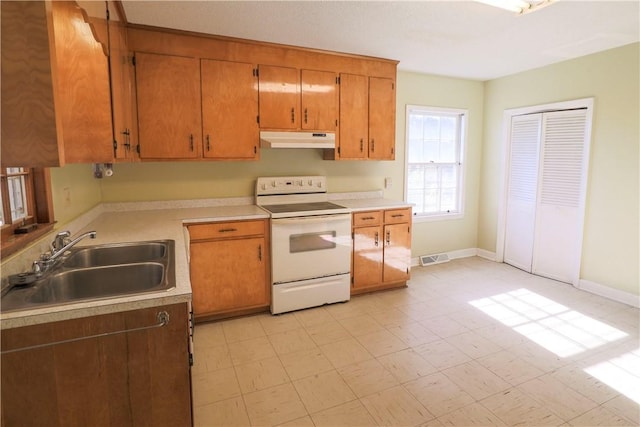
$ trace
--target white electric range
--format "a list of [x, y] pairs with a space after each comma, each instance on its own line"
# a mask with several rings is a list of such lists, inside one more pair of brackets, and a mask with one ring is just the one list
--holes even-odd
[[274, 314], [350, 300], [351, 235], [351, 215], [349, 209], [327, 201], [326, 176], [295, 176], [293, 177], [261, 177], [256, 180], [256, 204], [271, 214], [271, 237], [272, 293], [271, 312]]

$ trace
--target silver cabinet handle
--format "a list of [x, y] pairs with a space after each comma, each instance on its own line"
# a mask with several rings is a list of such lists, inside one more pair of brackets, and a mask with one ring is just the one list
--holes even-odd
[[162, 327], [168, 324], [170, 320], [169, 314], [165, 311], [159, 311], [156, 317], [158, 323], [152, 325], [129, 329], [120, 330], [116, 331], [92, 335], [48, 343], [36, 345], [17, 348], [0, 352], [0, 354], [5, 354], [41, 348], [53, 346], [61, 344], [70, 343], [89, 339], [98, 338], [132, 332], [140, 331]]
[[379, 234], [376, 230], [375, 234], [374, 243], [376, 247], [379, 245]]

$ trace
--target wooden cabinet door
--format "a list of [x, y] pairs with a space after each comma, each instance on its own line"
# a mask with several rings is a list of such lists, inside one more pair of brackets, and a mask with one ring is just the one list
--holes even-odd
[[93, 36], [89, 24], [85, 23], [82, 10], [73, 1], [51, 2], [55, 39], [55, 64], [54, 69], [57, 76], [57, 89], [56, 114], [60, 114], [62, 122], [62, 136], [66, 163], [100, 163], [113, 161], [113, 144], [107, 44], [99, 43]]
[[113, 130], [115, 154], [116, 161], [136, 160], [137, 156], [136, 146], [137, 136], [134, 128], [133, 91], [133, 81], [131, 57], [127, 44], [127, 34], [125, 24], [120, 18], [114, 3], [110, 1], [107, 3], [109, 10], [109, 36], [110, 48], [109, 61], [111, 69], [111, 90], [113, 114]]
[[368, 155], [368, 95], [367, 80], [366, 76], [347, 74], [340, 74], [339, 117], [339, 159], [365, 159]]
[[355, 228], [353, 232], [353, 283], [352, 285], [354, 289], [359, 289], [381, 284], [383, 269], [383, 244], [382, 227], [378, 226], [367, 227]]
[[157, 54], [137, 53], [135, 57], [136, 63], [136, 78], [140, 157], [144, 159], [187, 159], [200, 157], [201, 143], [200, 69], [198, 59]]
[[392, 160], [395, 158], [395, 109], [396, 103], [395, 88], [395, 84], [393, 80], [386, 78], [369, 77], [369, 159]]
[[95, 39], [85, 14], [74, 2], [66, 1], [48, 2], [1, 2], [2, 38], [1, 112], [2, 130], [1, 159], [3, 167], [37, 167], [60, 166], [69, 163], [111, 162], [113, 158], [107, 48]]
[[383, 282], [405, 281], [409, 279], [409, 274], [411, 251], [411, 238], [410, 227], [408, 223], [399, 223], [401, 224], [384, 225], [384, 263]]
[[294, 68], [259, 65], [259, 98], [260, 128], [265, 129], [298, 129], [300, 126], [300, 78], [299, 71]]
[[228, 159], [254, 159], [258, 158], [259, 127], [257, 122], [258, 112], [258, 95], [255, 68], [252, 64], [202, 59], [201, 64], [202, 86], [203, 154], [205, 158]]
[[190, 267], [193, 296], [193, 309], [196, 316], [253, 307], [265, 306], [269, 305], [269, 294], [266, 279], [266, 249], [264, 236], [252, 238], [219, 240], [212, 241], [192, 242], [190, 249], [191, 257]]
[[[186, 302], [173, 305], [141, 309], [2, 330], [2, 351], [16, 350], [31, 346], [43, 346], [2, 354], [1, 370], [2, 403], [1, 420], [3, 426], [41, 425], [52, 426], [84, 425], [91, 426], [107, 425], [122, 426], [128, 425], [191, 426], [191, 393], [188, 339], [188, 314]], [[153, 327], [132, 332], [112, 334], [116, 332], [158, 325], [157, 313], [166, 310], [170, 321], [162, 327]], [[46, 346], [66, 339], [75, 341]]]
[[333, 72], [301, 70], [301, 97], [302, 107], [301, 128], [307, 130], [318, 130], [335, 132], [337, 123], [337, 98], [337, 75]]

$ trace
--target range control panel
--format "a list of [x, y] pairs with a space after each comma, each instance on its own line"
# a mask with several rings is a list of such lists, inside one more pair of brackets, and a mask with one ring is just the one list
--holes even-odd
[[302, 194], [321, 193], [326, 193], [326, 176], [294, 176], [292, 177], [259, 177], [256, 182], [256, 196], [269, 195]]

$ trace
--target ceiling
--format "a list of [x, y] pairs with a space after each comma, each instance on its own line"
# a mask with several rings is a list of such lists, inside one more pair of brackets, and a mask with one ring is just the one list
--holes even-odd
[[127, 19], [131, 23], [177, 29], [399, 60], [399, 69], [478, 80], [487, 80], [640, 41], [640, 1], [581, 1], [561, 0], [535, 12], [522, 15], [471, 1], [155, 1], [122, 0]]

